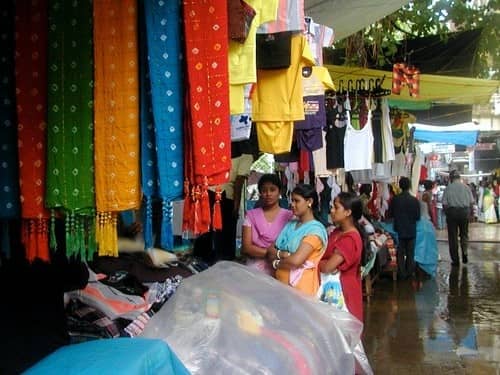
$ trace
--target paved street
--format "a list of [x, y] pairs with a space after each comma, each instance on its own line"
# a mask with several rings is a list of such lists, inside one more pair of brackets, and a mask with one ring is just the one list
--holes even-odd
[[449, 258], [446, 231], [438, 231], [440, 256], [437, 277], [419, 283], [408, 281], [393, 282], [389, 275], [376, 282], [374, 295], [369, 302], [365, 304], [365, 322], [364, 341], [365, 349], [375, 374], [500, 374], [500, 224], [490, 225], [476, 223], [471, 225], [470, 234], [471, 242], [469, 252], [469, 263], [458, 267], [452, 267]]

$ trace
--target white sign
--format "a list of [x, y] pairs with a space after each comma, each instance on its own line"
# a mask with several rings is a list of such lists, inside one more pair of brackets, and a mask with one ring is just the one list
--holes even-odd
[[433, 152], [441, 154], [451, 154], [455, 152], [455, 145], [453, 144], [434, 144], [433, 148]]

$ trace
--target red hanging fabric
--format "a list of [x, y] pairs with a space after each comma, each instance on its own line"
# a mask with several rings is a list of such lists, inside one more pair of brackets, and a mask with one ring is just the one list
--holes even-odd
[[194, 179], [191, 184], [202, 184], [206, 175], [209, 185], [221, 184], [228, 181], [231, 164], [231, 149], [229, 113], [228, 51], [228, 35], [227, 8], [226, 3], [215, 0], [190, 0], [184, 2], [184, 14], [187, 70], [189, 82], [188, 86], [190, 123], [188, 125], [191, 137], [186, 145], [190, 144]]
[[47, 39], [48, 35], [47, 0], [34, 1], [20, 0], [16, 2], [16, 10], [15, 29], [16, 33], [15, 66], [18, 131], [19, 165], [22, 215], [23, 223], [22, 240], [26, 250], [26, 258], [32, 262], [36, 257], [49, 262], [48, 223], [50, 215], [44, 206], [45, 190], [46, 129], [47, 97]]
[[419, 97], [420, 71], [418, 68], [412, 66], [408, 66], [404, 63], [397, 63], [393, 65], [393, 74], [392, 89], [392, 93], [399, 95], [403, 87], [408, 86], [410, 96], [415, 97]]

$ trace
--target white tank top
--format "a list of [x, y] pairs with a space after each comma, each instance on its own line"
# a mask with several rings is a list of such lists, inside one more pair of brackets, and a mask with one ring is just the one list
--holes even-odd
[[362, 129], [358, 130], [351, 126], [350, 116], [348, 116], [344, 141], [344, 159], [345, 171], [369, 169], [372, 169], [374, 149], [373, 144], [374, 140], [371, 121], [372, 113], [370, 109], [368, 112], [367, 121], [365, 125]]

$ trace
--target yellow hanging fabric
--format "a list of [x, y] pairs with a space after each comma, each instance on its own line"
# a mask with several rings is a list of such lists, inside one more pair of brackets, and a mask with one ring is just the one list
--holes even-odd
[[96, 239], [99, 247], [99, 255], [118, 255], [117, 243], [116, 216], [117, 211], [140, 208], [139, 139], [139, 108], [137, 22], [136, 0], [102, 0], [94, 2], [94, 55], [95, 61], [94, 102], [95, 187], [96, 191], [97, 221]]

